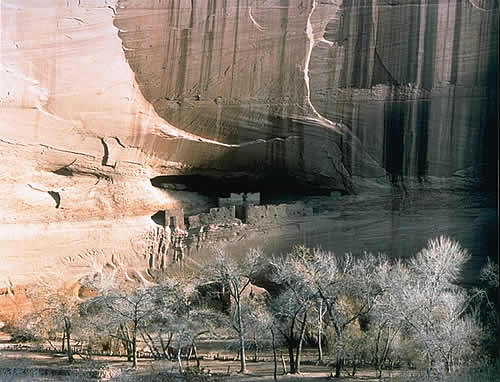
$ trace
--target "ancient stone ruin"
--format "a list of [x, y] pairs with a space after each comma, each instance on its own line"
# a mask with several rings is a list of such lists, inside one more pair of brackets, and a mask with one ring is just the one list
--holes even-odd
[[[160, 224], [189, 232], [177, 245], [176, 259], [197, 250], [196, 230], [203, 230], [204, 241], [216, 240], [244, 249], [261, 243], [271, 253], [286, 252], [295, 244], [304, 242], [337, 251], [382, 251], [398, 256], [422, 247], [430, 236], [440, 232], [459, 239], [475, 257], [487, 252], [494, 240], [496, 208], [487, 195], [496, 195], [498, 78], [499, 14], [497, 0], [421, 0], [403, 1], [381, 0], [197, 1], [120, 0], [58, 1], [9, 0], [0, 2], [2, 46], [0, 72], [0, 287], [29, 283], [41, 272], [58, 271], [78, 279], [93, 261], [106, 264], [119, 257], [123, 267], [139, 271], [148, 266], [137, 250], [137, 240]], [[327, 199], [331, 192], [343, 194], [334, 208]], [[81, 255], [91, 248], [103, 254], [93, 260]], [[253, 236], [249, 233], [259, 225], [268, 227]], [[165, 210], [164, 222], [150, 218]], [[297, 224], [278, 223], [297, 218]], [[237, 226], [247, 227], [242, 235]]]
[[[313, 208], [306, 205], [302, 202], [272, 205], [260, 205], [260, 193], [231, 193], [229, 197], [218, 198], [219, 208], [210, 208], [208, 212], [192, 215], [184, 215], [183, 209], [172, 209], [161, 211], [156, 214], [156, 220], [159, 225], [158, 229], [163, 230], [163, 240], [169, 240], [165, 250], [165, 244], [159, 245], [151, 252], [166, 254], [170, 263], [182, 262], [186, 256], [197, 253], [212, 244], [257, 227], [263, 227], [271, 225], [278, 226], [288, 220], [313, 216]], [[166, 261], [149, 261], [153, 266], [163, 264], [160, 268], [166, 267]]]

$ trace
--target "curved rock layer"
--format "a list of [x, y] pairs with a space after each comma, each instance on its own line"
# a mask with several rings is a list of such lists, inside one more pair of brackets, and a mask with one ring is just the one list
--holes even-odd
[[[186, 131], [227, 143], [243, 143], [258, 139], [281, 138], [303, 142], [300, 152], [290, 152], [288, 143], [277, 144], [275, 152], [259, 157], [274, 168], [313, 172], [307, 162], [323, 163], [332, 157], [350, 174], [364, 177], [381, 176], [380, 166], [395, 176], [450, 176], [456, 171], [483, 163], [485, 133], [496, 120], [496, 90], [498, 55], [498, 9], [495, 1], [437, 0], [305, 1], [301, 0], [207, 1], [203, 4], [193, 1], [121, 0], [115, 22], [128, 60], [145, 97], [162, 117]], [[294, 161], [296, 154], [303, 156], [306, 163]]]
[[167, 175], [207, 176], [207, 186], [221, 178], [256, 184], [274, 181], [278, 192], [293, 188], [351, 191], [391, 189], [378, 187], [391, 180], [444, 178], [475, 175], [496, 156], [496, 121], [498, 46], [498, 1], [490, 0], [123, 0], [1, 0], [0, 5], [1, 34], [0, 69], [0, 205], [1, 279], [12, 284], [31, 280], [46, 269], [70, 269], [72, 278], [88, 270], [87, 250], [96, 248], [107, 253], [105, 263], [116, 250], [123, 254], [117, 264], [131, 268], [144, 263], [134, 247], [134, 239], [155, 224], [149, 217], [160, 210], [184, 207], [185, 212], [201, 211], [212, 202], [199, 194], [155, 189], [149, 179]]

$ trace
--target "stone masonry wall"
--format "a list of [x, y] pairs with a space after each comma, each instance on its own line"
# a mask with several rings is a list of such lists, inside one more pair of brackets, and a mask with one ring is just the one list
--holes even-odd
[[251, 224], [263, 224], [276, 222], [278, 220], [291, 217], [308, 216], [314, 215], [311, 207], [307, 207], [301, 202], [293, 204], [267, 205], [259, 206], [248, 206], [247, 213], [247, 219], [246, 223]]
[[211, 208], [208, 213], [204, 213], [197, 215], [189, 216], [188, 219], [189, 228], [193, 228], [202, 226], [206, 225], [228, 223], [233, 222], [240, 219], [235, 219], [235, 206], [227, 207]]
[[218, 198], [219, 207], [237, 206], [250, 205], [260, 204], [260, 193], [230, 193], [230, 196], [226, 198]]

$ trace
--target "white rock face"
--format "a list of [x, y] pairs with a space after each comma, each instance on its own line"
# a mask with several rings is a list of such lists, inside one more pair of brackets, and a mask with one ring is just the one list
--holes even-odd
[[91, 248], [130, 246], [129, 240], [135, 232], [147, 229], [152, 220], [142, 218], [176, 202], [152, 187], [149, 181], [154, 166], [160, 162], [147, 147], [153, 144], [152, 134], [173, 137], [184, 134], [161, 119], [141, 94], [135, 82], [133, 73], [126, 62], [113, 20], [115, 3], [103, 1], [16, 1], [1, 1], [0, 136], [1, 179], [0, 210], [0, 240], [2, 244], [2, 277], [15, 281], [23, 281], [44, 266], [57, 266], [59, 260]]
[[498, 59], [498, 9], [496, 1], [344, 0], [226, 0], [0, 0], [0, 254], [0, 282], [25, 283], [47, 269], [69, 269], [68, 278], [86, 272], [90, 260], [79, 255], [92, 248], [109, 254], [99, 261], [106, 262], [114, 249], [123, 254], [118, 262], [125, 267], [141, 267], [145, 263], [134, 247], [134, 239], [155, 224], [149, 217], [159, 210], [171, 208], [199, 208], [203, 199], [154, 188], [149, 179], [161, 175], [192, 174], [254, 180], [283, 176], [293, 185], [347, 191], [358, 190], [361, 184], [385, 183], [389, 174], [398, 179], [406, 177], [449, 177], [459, 170], [479, 167], [488, 160], [495, 123], [497, 94], [495, 89]]

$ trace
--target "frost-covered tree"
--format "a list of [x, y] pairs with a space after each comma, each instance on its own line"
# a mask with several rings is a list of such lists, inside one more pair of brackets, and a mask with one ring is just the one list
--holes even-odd
[[290, 290], [286, 290], [271, 300], [270, 308], [275, 320], [275, 326], [285, 341], [288, 352], [290, 369], [290, 373], [295, 374], [300, 373], [301, 357], [306, 327], [308, 320], [308, 312], [310, 308], [309, 302], [297, 294]]
[[485, 296], [486, 296], [483, 315], [484, 319], [483, 320], [487, 322], [487, 327], [491, 335], [485, 338], [485, 345], [487, 352], [492, 355], [495, 354], [497, 358], [500, 354], [500, 348], [498, 347], [497, 340], [500, 336], [500, 324], [498, 311], [498, 307], [500, 302], [499, 285], [499, 265], [489, 258], [488, 258], [486, 263], [483, 267], [480, 274], [480, 278], [486, 291]]
[[247, 342], [253, 350], [254, 363], [258, 361], [259, 351], [270, 346], [272, 341], [271, 330], [270, 332], [273, 323], [272, 316], [264, 301], [255, 297], [245, 297], [242, 311], [245, 318], [245, 329], [247, 336]]
[[184, 330], [183, 324], [189, 314], [193, 308], [193, 302], [195, 293], [190, 280], [185, 278], [181, 279], [163, 277], [157, 280], [159, 283], [150, 290], [156, 295], [156, 308], [149, 318], [147, 325], [141, 329], [141, 335], [144, 341], [156, 358], [171, 358], [170, 350], [177, 339], [179, 332]]
[[96, 313], [101, 318], [99, 322], [103, 325], [102, 329], [112, 332], [114, 336], [122, 341], [127, 351], [128, 355], [134, 369], [137, 365], [137, 340], [141, 330], [147, 326], [158, 308], [158, 297], [153, 288], [148, 288], [143, 286], [139, 286], [129, 290], [125, 290], [118, 288], [102, 291], [102, 294], [94, 298], [86, 304], [87, 311], [91, 314]]
[[220, 314], [211, 310], [191, 306], [191, 307], [178, 316], [176, 320], [169, 325], [169, 329], [173, 334], [173, 339], [172, 343], [175, 344], [176, 352], [176, 358], [180, 373], [184, 370], [181, 357], [182, 350], [186, 348], [188, 349], [187, 359], [189, 360], [193, 354], [197, 367], [200, 368], [200, 361], [197, 350], [197, 342], [202, 335], [213, 335], [217, 329], [224, 321]]
[[66, 353], [67, 359], [70, 364], [74, 361], [74, 356], [72, 346], [72, 337], [75, 327], [75, 323], [80, 319], [79, 304], [80, 302], [72, 291], [71, 286], [67, 285], [59, 275], [54, 273], [49, 273], [39, 277], [36, 286], [28, 292], [28, 296], [33, 302], [34, 308], [34, 313], [26, 317], [26, 324], [28, 329], [48, 341], [55, 350], [56, 348], [51, 341], [52, 334], [62, 333], [61, 351]]
[[335, 335], [336, 367], [335, 376], [339, 378], [344, 363], [346, 343], [348, 339], [347, 332], [349, 327], [372, 309], [377, 299], [382, 293], [377, 277], [379, 267], [386, 262], [385, 258], [368, 254], [362, 257], [356, 258], [349, 254], [338, 258], [333, 253], [324, 251], [320, 249], [311, 249], [298, 245], [284, 260], [274, 262], [275, 272], [275, 281], [284, 285], [287, 290], [297, 291], [296, 296], [301, 295], [305, 301], [314, 301], [321, 298], [325, 308], [328, 324], [334, 329]]
[[227, 293], [231, 298], [232, 305], [231, 314], [231, 325], [238, 335], [239, 342], [240, 364], [240, 373], [247, 373], [246, 360], [245, 331], [244, 317], [242, 311], [243, 298], [245, 293], [251, 284], [251, 280], [255, 277], [260, 268], [259, 267], [262, 255], [261, 251], [257, 249], [251, 249], [243, 258], [238, 261], [224, 252], [220, 247], [215, 250], [215, 260], [205, 266], [202, 272], [202, 282], [206, 284], [211, 283], [217, 284], [223, 289], [222, 294]]
[[408, 262], [408, 270], [399, 274], [394, 274], [394, 287], [392, 291], [394, 298], [393, 310], [404, 322], [409, 331], [421, 347], [426, 360], [428, 369], [443, 370], [449, 373], [454, 371], [460, 358], [466, 358], [465, 353], [473, 354], [474, 343], [482, 331], [476, 318], [469, 312], [473, 300], [482, 295], [482, 291], [475, 291], [468, 293], [456, 284], [458, 278], [465, 264], [469, 259], [469, 254], [457, 242], [442, 236], [435, 239], [430, 240], [427, 247], [423, 249], [413, 258]]

